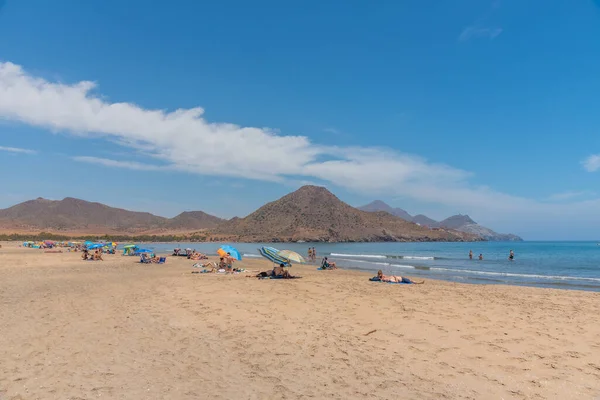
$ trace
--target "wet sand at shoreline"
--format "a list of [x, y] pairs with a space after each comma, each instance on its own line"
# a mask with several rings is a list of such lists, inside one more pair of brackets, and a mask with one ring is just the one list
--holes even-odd
[[[368, 282], [368, 274], [350, 271], [317, 271], [311, 266], [293, 266], [291, 272], [304, 278], [296, 280], [259, 280], [240, 275], [191, 274], [193, 261], [169, 256], [165, 265], [141, 265], [134, 256], [106, 255], [104, 262], [83, 262], [79, 253], [45, 254], [40, 250], [18, 249], [16, 244], [1, 243], [0, 266], [0, 399], [200, 399], [364, 399], [591, 399], [600, 397], [600, 327], [596, 320], [600, 304], [600, 293], [520, 287], [457, 284], [427, 280], [424, 285], [396, 285]], [[261, 260], [245, 260], [238, 265], [255, 270], [268, 270], [272, 264]]]

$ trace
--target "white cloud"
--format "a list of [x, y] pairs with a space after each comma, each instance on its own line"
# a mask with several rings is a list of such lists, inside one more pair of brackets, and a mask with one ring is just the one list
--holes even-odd
[[594, 195], [593, 194], [595, 193], [588, 191], [565, 191], [567, 192], [555, 193], [548, 197], [548, 200], [553, 201], [562, 201], [571, 200], [576, 198], [580, 198], [584, 196]]
[[268, 128], [243, 127], [228, 123], [212, 123], [204, 120], [202, 108], [182, 109], [171, 112], [144, 109], [131, 103], [112, 103], [91, 93], [96, 84], [86, 81], [70, 84], [51, 82], [27, 74], [19, 65], [0, 62], [0, 116], [25, 123], [82, 136], [103, 136], [123, 146], [132, 148], [152, 158], [164, 166], [81, 156], [75, 160], [108, 166], [144, 170], [165, 168], [207, 175], [221, 175], [281, 182], [290, 177], [305, 179], [324, 179], [339, 185], [360, 189], [383, 189], [390, 186], [413, 183], [460, 181], [469, 174], [448, 166], [432, 164], [422, 159], [375, 148], [354, 148], [321, 146], [302, 136], [283, 136]]
[[329, 183], [374, 197], [382, 195], [408, 197], [420, 202], [442, 205], [470, 213], [476, 219], [480, 216], [487, 216], [480, 222], [499, 221], [498, 230], [512, 221], [546, 221], [550, 218], [562, 218], [570, 222], [577, 220], [589, 221], [590, 215], [595, 216], [599, 200], [571, 203], [548, 203], [501, 193], [487, 187], [475, 186], [468, 182], [472, 173], [446, 165], [434, 163], [418, 157], [380, 148], [322, 146], [303, 136], [286, 136], [267, 128], [243, 127], [234, 124], [209, 122], [203, 118], [203, 108], [181, 109], [172, 112], [145, 109], [135, 104], [111, 102], [91, 92], [95, 84], [87, 81], [70, 84], [52, 82], [29, 75], [19, 65], [0, 62], [0, 117], [73, 135], [103, 137], [146, 156], [152, 162], [144, 163], [86, 156], [75, 157], [76, 161], [137, 170], [176, 170], [205, 175], [217, 175], [279, 182], [320, 181]]
[[597, 155], [592, 155], [583, 160], [582, 163], [583, 167], [589, 172], [594, 172], [600, 169], [600, 154], [595, 154]]
[[71, 158], [77, 162], [82, 162], [101, 165], [109, 167], [123, 168], [135, 170], [159, 170], [164, 169], [164, 167], [148, 164], [144, 164], [136, 162], [130, 161], [119, 161], [110, 159], [88, 156], [76, 156]]
[[36, 154], [37, 152], [35, 150], [19, 148], [12, 147], [8, 147], [0, 146], [0, 151], [11, 152], [11, 153], [30, 154]]
[[494, 27], [496, 28], [488, 27], [473, 26], [465, 27], [459, 36], [459, 41], [466, 41], [475, 38], [485, 38], [494, 39], [500, 35], [503, 31], [503, 28]]

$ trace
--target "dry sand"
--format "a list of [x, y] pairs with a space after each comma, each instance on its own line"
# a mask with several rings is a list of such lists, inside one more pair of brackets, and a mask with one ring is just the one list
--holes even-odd
[[[312, 267], [293, 267], [293, 272], [305, 278], [297, 280], [257, 280], [238, 275], [191, 274], [191, 263], [188, 259], [169, 257], [166, 265], [140, 265], [134, 257], [108, 256], [104, 262], [81, 262], [79, 253], [50, 254], [4, 244], [0, 251], [0, 399], [391, 399], [579, 399], [600, 398], [600, 293], [515, 287], [455, 284], [428, 280], [425, 285], [393, 285], [369, 282], [366, 274], [346, 271], [318, 272]], [[252, 269], [268, 269], [268, 263], [258, 260], [240, 263]]]

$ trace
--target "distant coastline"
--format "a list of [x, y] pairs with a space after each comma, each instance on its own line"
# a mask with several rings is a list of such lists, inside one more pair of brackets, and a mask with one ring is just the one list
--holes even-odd
[[457, 240], [453, 238], [455, 240], [444, 240], [444, 238], [421, 238], [414, 240], [408, 240], [400, 238], [396, 240], [330, 240], [310, 238], [306, 240], [294, 240], [283, 238], [246, 238], [231, 236], [212, 236], [208, 233], [149, 235], [85, 234], [76, 234], [68, 235], [49, 232], [40, 232], [38, 233], [22, 233], [0, 234], [0, 241], [14, 242], [31, 240], [36, 241], [50, 240], [59, 241], [83, 241], [88, 240], [95, 241], [102, 240], [106, 241], [127, 242], [162, 242], [167, 243], [190, 242], [220, 242], [243, 243], [358, 243], [378, 243], [395, 242], [400, 243], [404, 242], [408, 243], [431, 242], [480, 242], [487, 241], [483, 239], [475, 240]]

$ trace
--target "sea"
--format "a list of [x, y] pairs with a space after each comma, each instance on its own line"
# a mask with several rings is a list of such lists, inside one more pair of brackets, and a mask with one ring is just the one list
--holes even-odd
[[[600, 245], [596, 242], [543, 242], [525, 241], [523, 242], [484, 242], [450, 243], [429, 242], [417, 243], [226, 243], [237, 248], [244, 258], [261, 258], [258, 249], [262, 246], [268, 246], [295, 251], [306, 257], [309, 247], [315, 247], [318, 265], [323, 257], [327, 257], [341, 268], [371, 272], [374, 276], [379, 268], [386, 274], [390, 274], [475, 284], [504, 284], [595, 291], [600, 291]], [[142, 246], [151, 249], [158, 253], [170, 252], [175, 247], [195, 249], [206, 254], [215, 255], [220, 243], [191, 243], [147, 243]], [[510, 250], [514, 251], [515, 257], [513, 262], [508, 259]], [[472, 249], [474, 256], [472, 260], [467, 256]], [[483, 254], [483, 260], [478, 259], [479, 254]]]

